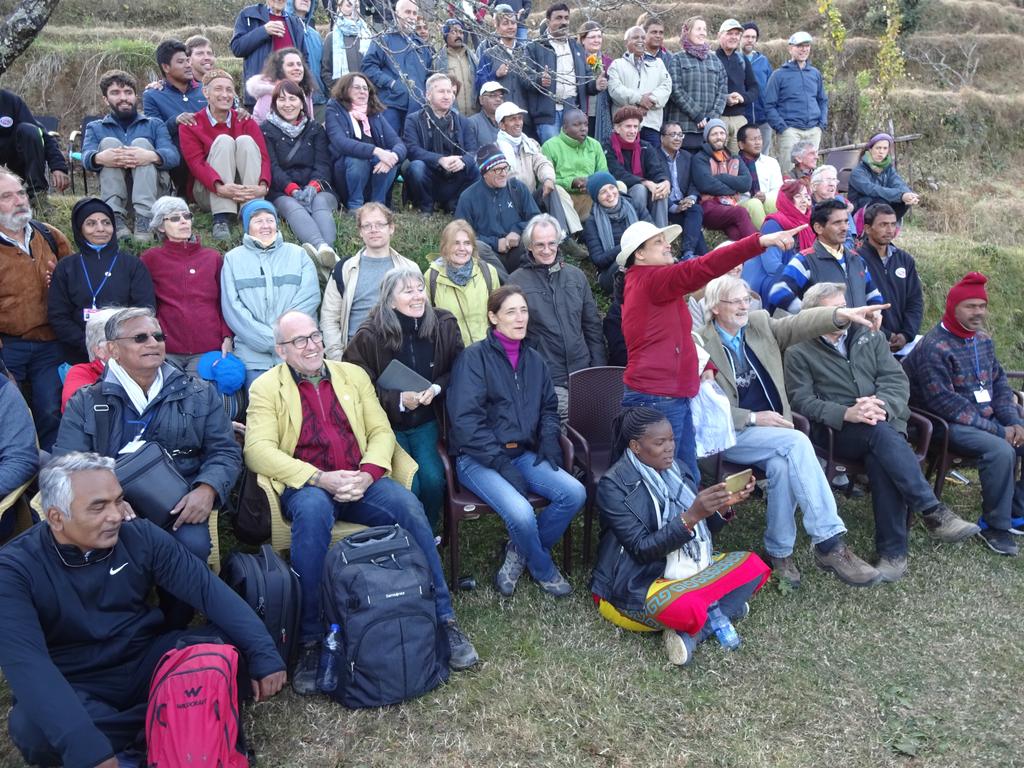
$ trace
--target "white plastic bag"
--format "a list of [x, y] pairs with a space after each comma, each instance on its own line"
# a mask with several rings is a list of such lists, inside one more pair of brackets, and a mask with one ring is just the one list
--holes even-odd
[[699, 458], [717, 454], [737, 444], [729, 399], [714, 380], [703, 380], [697, 394], [691, 401], [691, 409], [696, 439], [696, 453]]

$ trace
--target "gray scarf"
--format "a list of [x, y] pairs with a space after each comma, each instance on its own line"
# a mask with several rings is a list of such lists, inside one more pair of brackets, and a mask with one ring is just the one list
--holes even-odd
[[272, 110], [268, 115], [265, 121], [277, 127], [289, 138], [294, 139], [301, 135], [306, 126], [308, 119], [304, 116], [300, 119], [298, 123], [294, 124], [285, 120]]
[[638, 221], [638, 216], [632, 204], [626, 204], [620, 194], [617, 207], [609, 209], [597, 204], [592, 207], [592, 215], [596, 222], [600, 241], [604, 250], [608, 252], [615, 248], [615, 242], [612, 227], [612, 222], [620, 222], [625, 221], [625, 228]]

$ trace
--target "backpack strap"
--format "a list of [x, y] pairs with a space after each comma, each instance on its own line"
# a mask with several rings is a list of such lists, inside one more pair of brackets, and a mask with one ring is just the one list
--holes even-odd
[[34, 219], [30, 219], [29, 224], [31, 228], [42, 236], [49, 247], [54, 257], [58, 257], [58, 246], [55, 238], [52, 233], [46, 225]]
[[95, 398], [92, 399], [94, 416], [96, 425], [95, 446], [95, 451], [101, 456], [108, 456], [110, 437], [111, 409], [108, 401], [100, 395], [102, 402], [98, 402]]
[[428, 269], [429, 276], [428, 277], [428, 294], [430, 302], [433, 306], [435, 303], [436, 289], [438, 272], [434, 269]]
[[482, 274], [484, 281], [486, 290], [489, 297], [493, 289], [492, 286], [492, 279], [491, 272], [494, 268], [490, 265], [484, 262], [480, 262], [482, 269]]
[[344, 296], [344, 281], [342, 267], [346, 260], [340, 260], [334, 267], [332, 271], [332, 278], [335, 282], [336, 287], [340, 296]]

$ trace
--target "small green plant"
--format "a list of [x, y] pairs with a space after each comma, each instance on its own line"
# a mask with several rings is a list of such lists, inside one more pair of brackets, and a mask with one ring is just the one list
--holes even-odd
[[818, 0], [818, 11], [824, 21], [824, 39], [825, 59], [821, 67], [826, 89], [831, 90], [835, 82], [836, 75], [838, 71], [840, 58], [847, 38], [847, 30], [842, 18], [837, 0]]
[[860, 102], [862, 123], [870, 127], [885, 126], [894, 117], [890, 97], [895, 87], [906, 77], [905, 59], [900, 43], [903, 20], [900, 0], [881, 0], [880, 7], [886, 19], [886, 26], [880, 40], [870, 84], [861, 80], [860, 75], [865, 73], [858, 73], [858, 85], [860, 89]]

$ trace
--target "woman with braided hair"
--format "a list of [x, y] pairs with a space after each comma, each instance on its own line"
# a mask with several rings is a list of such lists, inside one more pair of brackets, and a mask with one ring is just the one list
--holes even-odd
[[[662, 631], [668, 659], [675, 665], [689, 664], [698, 645], [718, 630], [724, 647], [733, 648], [740, 642], [730, 624], [748, 615], [748, 600], [767, 581], [771, 569], [752, 552], [713, 553], [711, 536], [727, 522], [717, 511], [747, 498], [755, 485], [752, 477], [741, 491], [730, 494], [723, 482], [697, 492], [686, 464], [676, 459], [672, 428], [664, 413], [649, 407], [625, 408], [616, 420], [614, 454], [622, 455], [599, 482], [597, 496], [602, 532], [590, 589], [601, 616], [630, 631], [649, 632]], [[722, 633], [732, 630], [731, 642]]]

